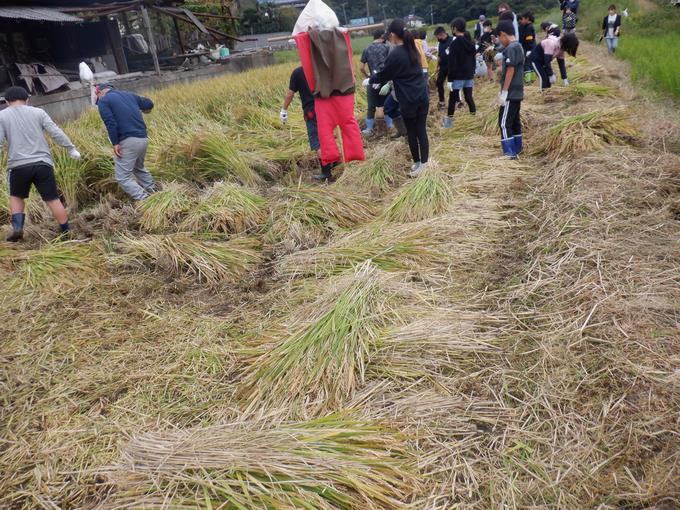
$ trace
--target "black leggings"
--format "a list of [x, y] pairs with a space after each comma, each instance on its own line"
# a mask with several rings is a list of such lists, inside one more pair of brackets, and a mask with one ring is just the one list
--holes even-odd
[[409, 148], [414, 162], [427, 163], [429, 156], [429, 144], [426, 127], [429, 105], [428, 103], [422, 103], [416, 107], [415, 112], [409, 112], [409, 116], [403, 115], [404, 124], [406, 126]]
[[[449, 97], [448, 109], [447, 114], [450, 118], [454, 115], [457, 101], [460, 101], [460, 90], [454, 89], [451, 93]], [[476, 106], [473, 97], [473, 91], [472, 87], [466, 87], [462, 88], [465, 101], [468, 105], [470, 113], [476, 113]]]

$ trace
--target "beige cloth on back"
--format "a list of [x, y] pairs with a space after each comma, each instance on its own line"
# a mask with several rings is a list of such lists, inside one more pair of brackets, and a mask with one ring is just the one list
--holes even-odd
[[309, 34], [311, 46], [311, 56], [315, 79], [315, 90], [312, 91], [314, 95], [323, 98], [330, 97], [333, 93], [341, 95], [349, 94], [354, 92], [354, 77], [350, 59], [348, 46], [342, 31], [336, 28], [322, 31], [310, 29]]

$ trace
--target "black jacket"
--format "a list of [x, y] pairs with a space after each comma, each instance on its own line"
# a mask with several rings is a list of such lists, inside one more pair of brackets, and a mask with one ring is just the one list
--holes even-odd
[[476, 66], [476, 50], [475, 43], [470, 39], [465, 36], [458, 36], [454, 38], [449, 47], [448, 77], [449, 81], [460, 80], [468, 80], [474, 78]]
[[530, 23], [526, 25], [520, 25], [520, 42], [525, 52], [525, 54], [530, 51], [533, 51], [536, 46], [536, 37], [535, 30], [533, 24]]
[[400, 45], [391, 49], [386, 59], [382, 71], [372, 75], [369, 80], [370, 84], [393, 82], [396, 98], [399, 104], [403, 117], [409, 117], [414, 115], [418, 107], [429, 103], [427, 84], [419, 58], [413, 63], [405, 46]]
[[[616, 36], [620, 35], [621, 17], [621, 15], [617, 14], [616, 17], [613, 28], [614, 28], [614, 32]], [[608, 36], [607, 35], [608, 29], [608, 15], [603, 18], [602, 28], [604, 37]], [[618, 34], [617, 32], [618, 29]]]
[[447, 50], [453, 38], [448, 34], [446, 39], [438, 42], [438, 61], [440, 70], [448, 70], [448, 57]]

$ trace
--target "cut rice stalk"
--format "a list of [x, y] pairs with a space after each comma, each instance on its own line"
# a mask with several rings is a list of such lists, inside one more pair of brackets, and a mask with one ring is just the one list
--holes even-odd
[[575, 153], [582, 153], [602, 148], [608, 144], [624, 144], [629, 142], [637, 136], [637, 131], [630, 122], [629, 116], [623, 108], [606, 110], [597, 110], [584, 114], [567, 117], [549, 129], [548, 133], [537, 142], [531, 152], [535, 154], [545, 154], [555, 160], [570, 156]]
[[263, 181], [262, 177], [251, 167], [246, 157], [236, 149], [231, 141], [224, 135], [209, 133], [200, 142], [199, 154], [194, 163], [194, 166], [199, 177], [204, 180], [213, 180], [217, 178], [230, 178], [244, 185], [255, 185]]
[[71, 287], [77, 283], [88, 282], [96, 275], [99, 262], [90, 245], [54, 241], [43, 246], [37, 250], [16, 251], [11, 249], [7, 251], [8, 258], [15, 271], [12, 276], [14, 285], [26, 288], [34, 288], [44, 286], [55, 288], [62, 286]]
[[329, 244], [292, 253], [282, 257], [276, 269], [280, 275], [290, 278], [309, 276], [318, 277], [336, 275], [349, 270], [369, 260], [378, 268], [385, 271], [403, 271], [426, 272], [445, 266], [449, 258], [448, 255], [437, 248], [441, 241], [426, 224], [419, 229], [388, 228], [388, 225], [380, 224], [367, 229], [342, 235]]
[[261, 226], [266, 221], [266, 199], [236, 184], [217, 182], [201, 197], [200, 202], [195, 208], [191, 210], [182, 224], [182, 228], [188, 231], [219, 232], [226, 233], [241, 233]]
[[416, 179], [410, 184], [401, 189], [383, 215], [384, 219], [388, 221], [403, 222], [418, 221], [442, 214], [449, 209], [453, 200], [453, 194], [446, 176], [431, 162], [429, 167]]
[[395, 143], [389, 143], [378, 147], [372, 152], [370, 160], [362, 164], [353, 165], [346, 168], [343, 174], [338, 181], [339, 184], [344, 186], [349, 185], [359, 190], [365, 191], [369, 190], [375, 193], [380, 194], [385, 192], [392, 188], [398, 183], [403, 180], [403, 172], [401, 169], [395, 170], [400, 166], [402, 166], [399, 145]]
[[418, 477], [410, 467], [411, 453], [407, 450], [404, 438], [376, 423], [358, 422], [336, 414], [314, 421], [285, 424], [277, 427], [241, 422], [200, 429], [191, 429], [168, 433], [148, 433], [133, 438], [124, 448], [121, 460], [106, 473], [119, 488], [109, 502], [109, 507], [121, 508], [130, 506], [152, 508], [220, 507], [227, 501], [234, 509], [275, 508], [302, 508], [326, 510], [369, 508], [408, 508], [406, 503], [420, 488]]
[[138, 207], [141, 212], [140, 225], [143, 230], [151, 232], [161, 232], [166, 230], [176, 223], [191, 207], [194, 201], [194, 193], [192, 188], [187, 185], [175, 182], [165, 183], [162, 190], [152, 194], [146, 199], [138, 203]]
[[251, 410], [287, 406], [294, 415], [298, 410], [294, 404], [306, 403], [306, 408], [320, 411], [333, 408], [351, 396], [363, 380], [370, 352], [381, 328], [385, 327], [395, 314], [389, 305], [395, 294], [385, 286], [385, 280], [372, 263], [368, 262], [358, 267], [356, 273], [342, 277], [331, 292], [327, 292], [310, 307], [311, 320], [293, 323], [293, 333], [273, 347], [266, 345], [246, 374], [243, 383], [243, 394]]
[[122, 246], [127, 258], [139, 263], [149, 263], [157, 270], [162, 270], [174, 275], [189, 275], [210, 284], [233, 280], [244, 273], [262, 259], [258, 251], [259, 243], [252, 239], [237, 239], [226, 242], [221, 242], [195, 239], [185, 234], [174, 234], [172, 235], [146, 235], [140, 238], [121, 237]]

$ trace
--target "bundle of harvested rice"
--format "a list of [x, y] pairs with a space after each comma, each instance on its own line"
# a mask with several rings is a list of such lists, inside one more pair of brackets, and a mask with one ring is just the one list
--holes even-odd
[[141, 212], [140, 225], [143, 230], [150, 232], [162, 232], [167, 230], [177, 222], [192, 206], [195, 200], [195, 190], [188, 185], [172, 181], [164, 185], [162, 190], [154, 193], [138, 204], [138, 208]]
[[627, 112], [621, 108], [615, 109], [597, 110], [584, 114], [567, 117], [549, 129], [547, 134], [535, 143], [531, 150], [531, 154], [544, 154], [555, 160], [578, 153], [586, 152], [602, 148], [608, 144], [623, 144], [631, 142], [637, 135], [637, 131], [630, 121]]
[[91, 246], [83, 243], [65, 243], [58, 240], [41, 246], [38, 250], [6, 250], [3, 254], [3, 260], [13, 268], [14, 273], [11, 277], [11, 285], [27, 288], [32, 288], [49, 286], [53, 288], [68, 287], [78, 284], [86, 284], [93, 280], [97, 272], [100, 262]]
[[272, 210], [272, 223], [270, 234], [277, 241], [291, 240], [294, 244], [303, 246], [314, 245], [338, 228], [350, 228], [356, 225], [370, 220], [374, 214], [373, 208], [367, 196], [348, 193], [347, 190], [316, 187], [299, 186], [294, 188], [284, 188], [279, 190], [279, 197]]
[[217, 182], [201, 196], [198, 206], [191, 209], [180, 227], [187, 231], [219, 232], [226, 233], [241, 233], [259, 227], [266, 221], [266, 199], [255, 193], [236, 184]]
[[400, 167], [403, 166], [399, 144], [393, 143], [388, 143], [375, 148], [367, 162], [347, 167], [337, 183], [343, 186], [349, 185], [358, 190], [369, 190], [377, 194], [381, 194], [387, 191], [403, 180], [404, 174]]
[[400, 298], [385, 274], [380, 272], [369, 261], [358, 267], [356, 272], [324, 284], [325, 293], [308, 307], [303, 307], [300, 317], [289, 326], [293, 333], [273, 345], [267, 344], [259, 349], [260, 353], [246, 372], [243, 381], [243, 395], [251, 412], [262, 408], [269, 409], [284, 406], [293, 416], [303, 410], [300, 406], [304, 403], [305, 412], [319, 412], [333, 408], [349, 398], [363, 381], [370, 354], [382, 328], [400, 320], [395, 304]]
[[406, 501], [419, 489], [420, 483], [416, 474], [409, 465], [411, 456], [402, 437], [378, 424], [361, 422], [339, 415], [333, 415], [313, 421], [290, 423], [276, 427], [244, 422], [168, 433], [148, 433], [133, 438], [124, 448], [121, 460], [106, 473], [119, 489], [106, 507], [117, 508], [132, 506], [148, 508], [216, 508], [228, 504], [230, 508], [312, 508], [326, 510], [365, 508], [407, 508]]
[[439, 215], [449, 210], [453, 199], [453, 194], [446, 175], [438, 168], [434, 162], [430, 162], [429, 167], [414, 181], [401, 189], [384, 213], [383, 218], [388, 221], [402, 222], [417, 221]]
[[150, 234], [137, 238], [122, 236], [120, 240], [125, 262], [150, 263], [153, 267], [175, 275], [190, 275], [201, 281], [213, 284], [237, 278], [262, 259], [258, 251], [259, 243], [252, 239], [236, 239], [225, 242], [195, 239], [185, 234], [159, 235]]
[[206, 181], [217, 179], [231, 179], [243, 185], [255, 185], [262, 182], [262, 178], [256, 171], [252, 169], [247, 158], [235, 148], [232, 142], [227, 136], [217, 133], [209, 133], [202, 136], [197, 156], [193, 163], [193, 167], [199, 179]]

